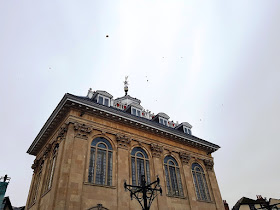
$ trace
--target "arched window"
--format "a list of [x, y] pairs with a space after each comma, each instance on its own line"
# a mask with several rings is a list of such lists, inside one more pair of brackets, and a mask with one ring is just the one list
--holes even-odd
[[57, 156], [58, 146], [57, 144], [53, 150], [48, 166], [47, 170], [47, 174], [45, 183], [44, 188], [44, 192], [46, 192], [51, 189], [52, 183], [54, 172]]
[[150, 183], [150, 176], [149, 161], [148, 157], [146, 153], [142, 148], [138, 147], [137, 147], [133, 149], [131, 153], [131, 160], [132, 178], [132, 185], [141, 185], [141, 176], [144, 175], [147, 183]]
[[38, 194], [41, 178], [43, 168], [43, 164], [44, 162], [42, 161], [39, 166], [39, 168], [35, 176], [34, 181], [31, 197], [30, 201], [30, 205], [32, 205], [36, 202], [38, 195]]
[[180, 170], [177, 162], [173, 157], [169, 156], [166, 156], [164, 159], [164, 164], [166, 179], [168, 194], [169, 195], [183, 196], [182, 181], [181, 183]]
[[107, 185], [111, 186], [112, 184], [112, 153], [113, 155], [112, 147], [108, 140], [102, 137], [98, 137], [93, 140], [91, 144], [90, 155], [89, 169], [88, 182], [95, 183], [93, 184]]
[[197, 163], [193, 163], [192, 166], [192, 173], [195, 187], [196, 193], [198, 200], [206, 201], [210, 201], [211, 200], [207, 184], [204, 172], [201, 166]]

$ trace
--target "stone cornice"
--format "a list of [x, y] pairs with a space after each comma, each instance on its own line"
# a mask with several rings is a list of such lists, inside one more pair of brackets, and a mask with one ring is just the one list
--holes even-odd
[[27, 151], [28, 154], [36, 155], [45, 143], [47, 139], [54, 131], [58, 125], [64, 119], [70, 108], [76, 109], [81, 111], [82, 114], [87, 113], [91, 115], [96, 115], [102, 118], [128, 125], [137, 129], [140, 129], [146, 132], [149, 132], [169, 139], [173, 141], [203, 150], [210, 154], [220, 148], [219, 146], [209, 142], [190, 135], [185, 134], [179, 131], [149, 120], [135, 116], [113, 108], [104, 106], [93, 102], [86, 99], [69, 94], [65, 94], [65, 95], [51, 115]]

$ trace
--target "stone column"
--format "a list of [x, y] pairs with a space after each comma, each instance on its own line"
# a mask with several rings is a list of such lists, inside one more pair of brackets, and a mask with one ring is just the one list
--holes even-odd
[[203, 160], [205, 166], [207, 170], [207, 172], [211, 187], [213, 194], [212, 193], [212, 198], [216, 205], [216, 208], [219, 210], [223, 210], [224, 208], [224, 206], [220, 192], [217, 181], [213, 168], [214, 164], [213, 160], [209, 159], [204, 159], [206, 160]]
[[124, 180], [130, 181], [128, 180], [130, 179], [129, 172], [129, 160], [128, 158], [130, 157], [128, 149], [130, 146], [131, 139], [129, 137], [122, 134], [117, 134], [116, 137], [118, 149], [117, 147], [117, 168], [116, 166], [117, 174], [117, 196], [118, 210], [121, 210], [130, 209], [130, 196], [128, 192], [125, 192], [124, 187]]
[[[165, 179], [163, 171], [163, 158], [162, 154], [163, 152], [163, 148], [160, 146], [156, 144], [151, 144], [151, 149], [153, 160], [154, 170], [154, 174], [158, 176], [160, 180], [160, 184], [162, 188], [162, 196], [158, 195], [158, 197], [153, 201], [151, 210], [152, 209], [166, 210], [170, 209], [169, 208], [167, 204], [167, 200], [166, 197], [167, 193], [166, 190]], [[155, 181], [155, 177], [151, 179], [151, 182]]]

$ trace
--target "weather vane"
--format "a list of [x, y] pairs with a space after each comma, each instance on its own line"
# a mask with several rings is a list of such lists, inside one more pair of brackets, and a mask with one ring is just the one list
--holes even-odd
[[129, 86], [128, 81], [128, 76], [125, 76], [124, 87], [125, 95], [127, 95], [128, 89], [128, 84]]

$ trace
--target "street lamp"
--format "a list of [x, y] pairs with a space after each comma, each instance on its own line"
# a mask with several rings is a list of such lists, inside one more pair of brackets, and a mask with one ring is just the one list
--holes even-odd
[[[125, 191], [129, 190], [130, 192], [130, 196], [132, 201], [133, 197], [138, 201], [142, 208], [142, 210], [149, 210], [153, 201], [157, 196], [160, 192], [160, 195], [162, 195], [162, 189], [160, 185], [160, 180], [157, 176], [157, 180], [151, 183], [146, 185], [146, 182], [145, 177], [143, 174], [141, 177], [141, 184], [140, 186], [134, 185], [127, 185], [125, 180], [124, 185]], [[153, 186], [154, 184], [154, 188]]]

